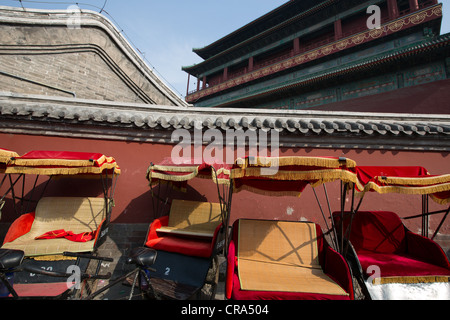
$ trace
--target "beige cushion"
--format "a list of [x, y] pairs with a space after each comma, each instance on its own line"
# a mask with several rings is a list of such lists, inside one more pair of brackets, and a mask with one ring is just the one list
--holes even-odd
[[316, 230], [316, 225], [312, 223], [247, 220], [239, 220], [239, 236], [237, 253], [239, 278], [242, 290], [263, 291], [298, 292], [338, 295], [348, 295], [345, 291], [324, 273], [319, 263], [318, 248]]
[[184, 235], [191, 235], [203, 237], [213, 237], [215, 231], [221, 220], [221, 211], [220, 204], [216, 203], [189, 201], [185, 200], [173, 200], [169, 216], [168, 226], [157, 229], [158, 232], [170, 233]]
[[94, 231], [98, 229], [105, 217], [105, 202], [104, 198], [53, 197], [49, 198], [42, 198], [37, 205], [35, 212], [35, 219], [29, 232], [21, 237], [3, 246], [4, 249], [12, 249], [24, 251], [26, 256], [58, 255], [67, 252], [90, 252], [94, 250], [95, 241], [83, 243], [73, 242], [66, 239], [56, 239], [36, 240], [34, 239], [50, 231], [61, 230], [70, 231], [76, 234]]

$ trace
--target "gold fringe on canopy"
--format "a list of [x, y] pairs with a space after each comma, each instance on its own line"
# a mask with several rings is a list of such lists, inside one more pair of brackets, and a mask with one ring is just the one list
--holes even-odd
[[356, 166], [356, 162], [350, 159], [345, 158], [309, 157], [287, 156], [289, 157], [249, 157], [244, 159], [240, 158], [235, 161], [236, 165], [242, 168], [253, 167], [251, 166], [269, 167], [276, 166], [280, 167], [285, 166], [313, 166], [329, 168], [340, 168], [342, 167], [353, 168]]
[[[147, 178], [152, 185], [152, 180], [157, 179], [168, 181], [186, 181], [192, 179], [198, 175], [198, 168], [200, 167], [194, 165], [190, 166], [185, 166], [163, 165], [150, 165], [147, 171]], [[181, 173], [188, 173], [183, 175], [176, 175], [170, 174], [170, 172]], [[169, 173], [163, 173], [167, 171]]]
[[6, 164], [10, 163], [11, 159], [11, 158], [18, 157], [20, 156], [16, 153], [16, 152], [5, 149], [1, 149], [0, 147], [0, 163], [2, 163]]
[[283, 197], [286, 196], [300, 197], [302, 193], [303, 192], [295, 191], [274, 191], [261, 189], [254, 187], [252, 187], [247, 185], [243, 185], [239, 187], [233, 187], [233, 192], [238, 193], [242, 191], [248, 191], [257, 194], [267, 196]]
[[261, 168], [248, 168], [244, 170], [234, 171], [231, 172], [231, 178], [253, 177], [257, 177], [266, 178], [273, 180], [300, 180], [319, 181], [321, 183], [330, 182], [339, 179], [345, 182], [356, 182], [357, 178], [355, 174], [347, 170], [337, 169], [309, 170], [311, 171], [297, 171], [293, 170], [289, 171], [281, 170], [276, 171], [273, 175], [261, 175]]
[[[214, 183], [222, 184], [226, 185], [230, 185], [230, 181], [229, 177], [231, 173], [230, 169], [225, 168], [221, 167], [216, 170], [211, 166], [210, 173], [205, 173], [199, 170], [199, 166], [183, 166], [161, 165], [151, 165], [147, 171], [147, 178], [150, 182], [150, 185], [154, 185], [159, 181], [168, 181], [181, 182], [190, 180], [194, 178], [212, 179]], [[179, 174], [172, 174], [177, 173]]]
[[446, 283], [450, 282], [450, 277], [448, 276], [406, 276], [404, 277], [386, 277], [376, 278], [372, 280], [372, 284], [374, 285], [389, 284], [397, 283], [402, 284], [407, 284], [430, 283]]
[[373, 182], [370, 182], [363, 188], [364, 192], [373, 190], [381, 194], [391, 193], [395, 193], [415, 195], [427, 195], [441, 192], [450, 191], [450, 183], [448, 183], [426, 186], [413, 186], [391, 185], [381, 186]]
[[196, 170], [186, 175], [174, 175], [157, 172], [152, 171], [148, 176], [150, 181], [157, 179], [167, 181], [178, 181], [178, 182], [190, 180], [198, 176], [198, 171]]
[[230, 180], [231, 170], [224, 168], [220, 168], [217, 170], [212, 170], [211, 175], [212, 173], [212, 179], [214, 183], [226, 185], [230, 186]]
[[390, 176], [384, 177], [378, 175], [377, 180], [383, 183], [391, 185], [395, 184], [398, 185], [414, 185], [427, 186], [437, 184], [450, 183], [450, 174], [446, 174], [444, 175], [424, 177], [395, 177]]
[[9, 166], [5, 169], [5, 173], [10, 174], [24, 174], [47, 175], [69, 175], [92, 174], [100, 174], [106, 170], [114, 170], [114, 174], [120, 174], [121, 172], [120, 168], [116, 164], [112, 163], [113, 164], [107, 164], [100, 167], [37, 167], [15, 166]]
[[114, 158], [102, 155], [101, 157], [95, 160], [83, 159], [60, 159], [56, 158], [52, 159], [53, 158], [47, 159], [48, 158], [37, 159], [17, 158], [13, 160], [14, 165], [19, 166], [32, 166], [36, 167], [41, 166], [54, 166], [77, 167], [88, 167], [95, 166], [95, 164], [101, 165], [105, 163], [111, 163], [115, 162]]
[[443, 205], [449, 204], [450, 202], [450, 197], [448, 198], [440, 198], [433, 194], [430, 195], [430, 196], [432, 200], [438, 204]]
[[162, 165], [152, 165], [148, 168], [153, 171], [155, 170], [158, 171], [172, 172], [176, 172], [180, 173], [198, 171], [198, 166], [194, 165], [190, 166], [180, 166]]

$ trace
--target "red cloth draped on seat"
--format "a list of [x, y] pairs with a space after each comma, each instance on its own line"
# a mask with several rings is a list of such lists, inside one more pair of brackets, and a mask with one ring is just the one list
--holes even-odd
[[62, 229], [61, 230], [57, 230], [48, 232], [40, 236], [35, 238], [37, 240], [56, 239], [60, 238], [64, 238], [70, 241], [75, 242], [87, 242], [91, 241], [95, 239], [96, 232], [86, 232], [78, 234], [74, 234], [74, 233], [70, 231], [68, 232]]

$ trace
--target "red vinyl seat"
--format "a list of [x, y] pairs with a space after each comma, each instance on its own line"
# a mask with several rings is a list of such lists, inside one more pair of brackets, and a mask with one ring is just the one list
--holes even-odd
[[[226, 298], [236, 300], [350, 300], [354, 299], [352, 280], [348, 265], [342, 256], [330, 247], [324, 237], [319, 225], [313, 224], [316, 231], [316, 238], [314, 239], [317, 243], [318, 254], [318, 258], [321, 268], [320, 272], [326, 275], [338, 288], [339, 286], [343, 294], [328, 294], [305, 290], [301, 292], [293, 290], [287, 291], [271, 291], [245, 290], [241, 288], [240, 269], [238, 254], [239, 242], [241, 238], [239, 234], [239, 219], [233, 225], [233, 231], [229, 246], [228, 245], [227, 264], [226, 289]], [[279, 275], [274, 274], [270, 276], [275, 282]], [[261, 251], [258, 247], [254, 251]], [[273, 244], [277, 247], [277, 242]], [[310, 245], [310, 243], [305, 243], [305, 245]], [[293, 222], [297, 224], [302, 222]], [[282, 275], [287, 276], [289, 280], [289, 275]]]
[[[396, 213], [383, 211], [365, 211], [355, 213], [351, 226], [349, 240], [355, 252], [365, 279], [373, 274], [368, 272], [370, 266], [379, 266], [380, 276], [384, 283], [395, 283], [431, 282], [435, 279], [450, 276], [450, 264], [446, 255], [440, 246], [433, 241], [409, 231]], [[332, 214], [337, 224], [337, 229], [340, 230], [340, 212]], [[348, 227], [350, 219], [346, 213], [344, 221], [344, 233]]]
[[219, 224], [216, 228], [213, 238], [205, 237], [200, 237], [163, 233], [157, 232], [161, 227], [168, 226], [169, 216], [165, 216], [158, 219], [156, 219], [152, 222], [145, 245], [156, 250], [178, 253], [190, 256], [208, 258], [212, 256], [216, 241], [222, 224]]

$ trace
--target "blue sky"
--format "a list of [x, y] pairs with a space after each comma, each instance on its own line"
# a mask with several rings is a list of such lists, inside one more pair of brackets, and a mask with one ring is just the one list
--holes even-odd
[[[199, 48], [207, 45], [287, 2], [286, 0], [146, 0], [82, 0], [77, 2], [82, 9], [87, 9], [99, 12], [104, 6], [105, 15], [112, 20], [132, 44], [136, 48], [142, 53], [150, 67], [178, 94], [185, 97], [188, 75], [181, 70], [182, 66], [188, 66], [203, 61], [192, 52], [192, 48]], [[46, 3], [22, 0], [24, 8], [55, 9], [64, 9], [77, 1], [51, 0], [42, 0]], [[450, 0], [441, 0], [444, 4], [444, 18], [442, 26], [442, 33], [450, 33]], [[21, 3], [16, 0], [0, 0], [0, 5], [20, 7]], [[195, 80], [191, 78], [191, 86]]]

